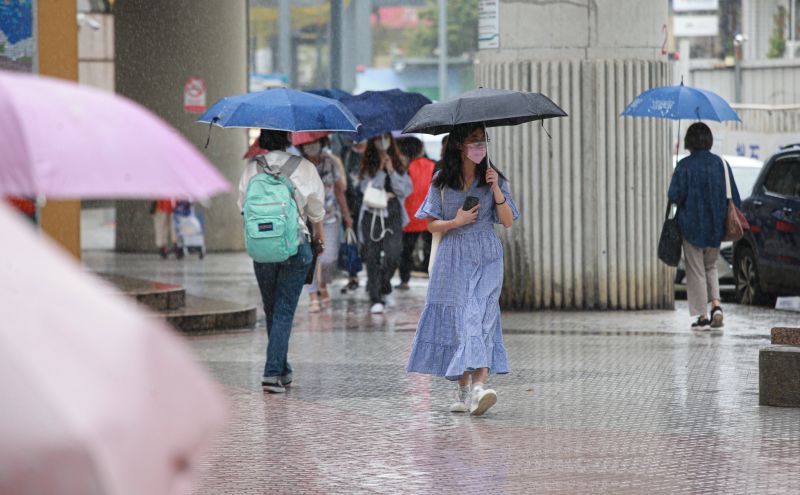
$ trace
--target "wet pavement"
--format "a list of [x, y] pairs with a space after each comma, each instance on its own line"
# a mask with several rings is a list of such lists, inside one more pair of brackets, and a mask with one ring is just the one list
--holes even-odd
[[[676, 311], [504, 313], [511, 374], [490, 379], [499, 396], [498, 404], [481, 419], [447, 412], [453, 390], [444, 379], [405, 374], [404, 366], [425, 294], [425, 280], [415, 279], [409, 292], [396, 293], [399, 305], [384, 316], [370, 316], [364, 291], [342, 297], [336, 289], [332, 308], [309, 316], [303, 296], [290, 344], [290, 360], [295, 369], [294, 385], [285, 396], [264, 394], [260, 384], [266, 338], [261, 313], [256, 331], [186, 339], [229, 392], [235, 413], [226, 432], [202, 464], [197, 494], [330, 493], [800, 493], [800, 410], [758, 406], [758, 348], [767, 344], [772, 326], [800, 326], [800, 314], [726, 304], [726, 330], [693, 335], [684, 303], [678, 302]], [[159, 260], [156, 256], [85, 252], [84, 263], [91, 269], [184, 285], [191, 294], [257, 304], [259, 299], [249, 260], [244, 254], [209, 255], [206, 259]]]

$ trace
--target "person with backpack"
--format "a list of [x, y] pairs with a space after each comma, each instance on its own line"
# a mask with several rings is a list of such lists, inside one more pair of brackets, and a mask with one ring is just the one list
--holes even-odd
[[[314, 252], [319, 256], [325, 250], [323, 229], [325, 190], [315, 166], [310, 161], [285, 152], [290, 142], [288, 132], [262, 129], [259, 139], [259, 147], [272, 151], [255, 156], [247, 165], [240, 179], [238, 205], [244, 217], [244, 236], [247, 253], [254, 260], [254, 270], [264, 306], [268, 339], [265, 368], [262, 377], [262, 385], [268, 393], [282, 393], [293, 380], [293, 371], [287, 359], [289, 341], [293, 319]], [[312, 231], [307, 228], [306, 219], [311, 223]]]
[[360, 188], [364, 195], [362, 203], [360, 219], [360, 236], [363, 244], [362, 255], [367, 271], [367, 288], [371, 303], [370, 314], [383, 314], [386, 305], [393, 306], [391, 278], [398, 266], [402, 250], [402, 229], [409, 221], [408, 216], [403, 206], [404, 199], [411, 193], [412, 183], [398, 152], [394, 139], [390, 132], [369, 139], [361, 162], [360, 179]]

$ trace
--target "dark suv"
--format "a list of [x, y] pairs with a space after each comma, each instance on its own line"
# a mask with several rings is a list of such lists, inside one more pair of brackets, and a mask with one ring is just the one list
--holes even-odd
[[777, 296], [800, 295], [800, 144], [784, 147], [767, 162], [757, 180], [751, 196], [742, 203], [742, 211], [752, 227], [734, 247], [734, 271], [737, 299], [744, 304], [774, 305]]

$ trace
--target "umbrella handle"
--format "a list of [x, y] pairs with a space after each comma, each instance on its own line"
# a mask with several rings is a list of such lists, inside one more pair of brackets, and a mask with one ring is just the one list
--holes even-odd
[[209, 127], [208, 131], [207, 140], [205, 144], [204, 149], [208, 148], [210, 142], [212, 129], [213, 123], [219, 119], [218, 117], [214, 117], [209, 123]]

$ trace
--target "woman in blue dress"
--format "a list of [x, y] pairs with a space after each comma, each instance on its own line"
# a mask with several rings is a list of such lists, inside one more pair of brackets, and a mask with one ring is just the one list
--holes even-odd
[[[407, 367], [408, 371], [442, 376], [458, 383], [455, 402], [449, 407], [452, 412], [469, 412], [474, 415], [481, 415], [497, 402], [496, 391], [483, 387], [488, 374], [508, 373], [507, 353], [503, 343], [500, 317], [499, 298], [503, 280], [503, 248], [493, 226], [498, 222], [508, 229], [519, 215], [506, 180], [487, 160], [484, 128], [479, 124], [455, 126], [449, 136], [445, 152], [426, 198], [416, 215], [427, 220], [429, 231], [443, 233], [430, 277], [426, 303], [420, 318]], [[476, 196], [480, 204], [466, 211], [461, 208], [468, 196]]]

